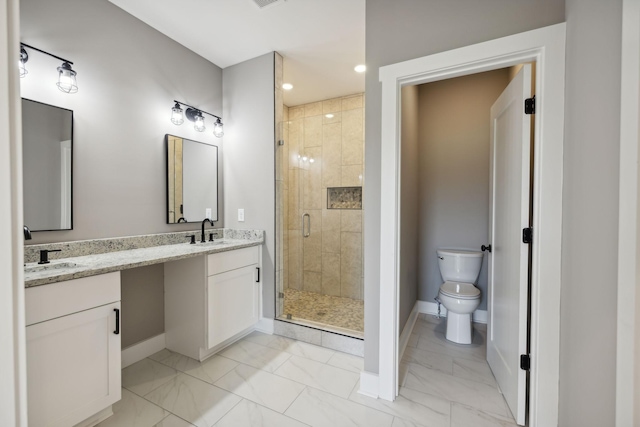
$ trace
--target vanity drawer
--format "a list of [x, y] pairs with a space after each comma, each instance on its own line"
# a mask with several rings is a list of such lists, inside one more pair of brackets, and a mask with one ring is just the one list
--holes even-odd
[[121, 300], [120, 285], [120, 271], [110, 273], [28, 288], [25, 291], [25, 306], [26, 326], [74, 313], [115, 302]]
[[259, 263], [259, 247], [257, 246], [217, 253], [209, 255], [207, 261], [208, 265], [207, 274], [209, 276]]

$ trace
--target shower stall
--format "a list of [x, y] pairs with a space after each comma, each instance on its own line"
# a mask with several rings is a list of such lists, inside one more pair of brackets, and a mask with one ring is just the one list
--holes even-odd
[[362, 208], [364, 153], [364, 94], [358, 94], [292, 107], [283, 106], [278, 125], [278, 142], [276, 146], [276, 240], [277, 251], [276, 274], [276, 318], [360, 338], [363, 336], [363, 255], [362, 234], [363, 212]]

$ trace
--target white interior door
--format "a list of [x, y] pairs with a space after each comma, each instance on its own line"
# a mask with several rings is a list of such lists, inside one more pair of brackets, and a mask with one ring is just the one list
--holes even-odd
[[524, 114], [524, 101], [531, 96], [531, 66], [525, 64], [491, 108], [491, 149], [490, 232], [492, 251], [489, 258], [489, 314], [487, 340], [487, 359], [502, 392], [517, 423], [525, 425], [526, 372], [520, 368], [520, 354], [526, 354], [527, 328], [528, 245], [522, 242], [522, 229], [529, 227], [530, 181], [530, 116]]

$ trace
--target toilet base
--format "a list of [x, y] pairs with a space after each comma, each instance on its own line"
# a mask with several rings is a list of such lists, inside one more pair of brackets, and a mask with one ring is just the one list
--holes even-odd
[[447, 313], [446, 328], [446, 339], [455, 343], [462, 344], [472, 344], [472, 321], [471, 314], [459, 314], [448, 311]]

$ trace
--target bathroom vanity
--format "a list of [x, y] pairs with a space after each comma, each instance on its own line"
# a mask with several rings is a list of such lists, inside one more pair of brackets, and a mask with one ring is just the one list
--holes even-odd
[[232, 251], [185, 259], [164, 264], [165, 280], [165, 329], [166, 345], [168, 349], [201, 361], [250, 331], [260, 318], [260, 247], [250, 247]]
[[140, 266], [163, 263], [165, 272], [165, 335], [167, 348], [200, 361], [254, 329], [260, 319], [261, 305], [261, 246], [264, 241], [262, 231], [232, 230], [216, 230], [219, 240], [198, 244], [183, 243], [188, 233], [177, 233], [32, 246], [25, 248], [25, 260], [32, 261], [37, 250], [62, 248], [67, 257], [54, 260], [44, 266], [29, 262], [25, 267], [25, 290], [27, 362], [28, 410], [30, 425], [51, 427], [92, 426], [112, 415], [111, 406], [121, 398], [121, 337], [120, 332], [121, 286], [120, 271]]
[[25, 289], [25, 304], [27, 359], [28, 410], [29, 424], [35, 426], [73, 426], [85, 421], [82, 425], [91, 425], [112, 415], [111, 405], [121, 399], [120, 281], [120, 272], [106, 274], [66, 281]]

